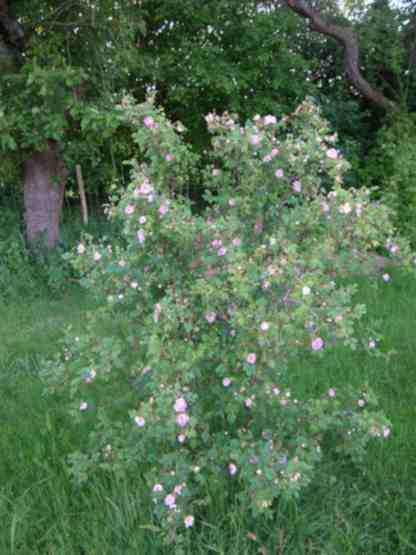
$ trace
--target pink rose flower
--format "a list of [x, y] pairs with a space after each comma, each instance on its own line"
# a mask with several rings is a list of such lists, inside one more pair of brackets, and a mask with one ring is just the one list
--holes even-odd
[[149, 116], [145, 116], [144, 120], [144, 124], [147, 128], [151, 128], [155, 127], [155, 123], [153, 117]]
[[277, 120], [275, 116], [271, 115], [266, 115], [264, 118], [264, 125], [272, 125], [277, 123]]
[[294, 181], [292, 188], [294, 192], [299, 193], [302, 191], [302, 185], [300, 181], [299, 180], [295, 180], [297, 181]]
[[209, 323], [211, 324], [215, 322], [217, 316], [215, 312], [208, 312], [205, 317], [208, 322]]
[[182, 427], [186, 427], [189, 421], [189, 417], [187, 413], [184, 412], [182, 413], [177, 414], [176, 418], [176, 422], [178, 426]]
[[275, 175], [278, 178], [282, 178], [284, 177], [284, 173], [283, 169], [280, 168], [276, 170]]
[[329, 158], [332, 159], [337, 159], [338, 155], [338, 151], [336, 149], [332, 148], [330, 149], [328, 149], [326, 153]]
[[237, 467], [234, 463], [230, 463], [228, 467], [229, 472], [232, 476], [236, 474], [237, 472]]
[[172, 509], [176, 507], [176, 499], [174, 495], [170, 494], [165, 497], [164, 502], [165, 506], [166, 506], [170, 509]]
[[181, 412], [185, 412], [186, 411], [188, 407], [187, 403], [185, 399], [181, 397], [181, 398], [176, 399], [174, 406], [175, 411], [179, 413]]
[[256, 362], [256, 353], [249, 353], [246, 358], [247, 363], [251, 364], [255, 364]]
[[324, 342], [322, 338], [318, 337], [313, 340], [311, 344], [312, 348], [314, 351], [318, 351], [322, 349], [324, 345]]

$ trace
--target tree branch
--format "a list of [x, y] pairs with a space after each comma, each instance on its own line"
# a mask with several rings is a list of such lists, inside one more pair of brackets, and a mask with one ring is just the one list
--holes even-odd
[[373, 88], [361, 73], [359, 65], [359, 48], [353, 32], [351, 29], [332, 24], [326, 21], [317, 10], [313, 9], [306, 0], [286, 0], [288, 7], [293, 11], [310, 22], [310, 28], [314, 31], [334, 38], [344, 49], [344, 66], [347, 77], [357, 90], [367, 99], [375, 105], [387, 111], [395, 108], [395, 103]]

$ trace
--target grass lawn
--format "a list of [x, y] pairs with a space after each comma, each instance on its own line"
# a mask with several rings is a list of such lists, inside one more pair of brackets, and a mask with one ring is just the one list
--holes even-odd
[[[369, 452], [365, 468], [359, 470], [344, 462], [323, 464], [315, 483], [298, 503], [277, 506], [275, 520], [254, 523], [243, 507], [229, 505], [213, 487], [212, 502], [189, 535], [185, 552], [193, 555], [215, 553], [230, 555], [254, 554], [271, 555], [312, 553], [328, 555], [410, 554], [416, 552], [416, 343], [413, 334], [416, 329], [416, 284], [414, 279], [393, 272], [392, 283], [380, 282], [377, 291], [366, 278], [360, 282], [359, 301], [367, 304], [369, 315], [382, 320], [384, 337], [381, 349], [398, 351], [389, 361], [340, 349], [334, 349], [321, 358], [314, 356], [295, 362], [290, 371], [291, 386], [297, 397], [320, 395], [330, 387], [341, 388], [346, 382], [358, 388], [367, 381], [378, 396], [381, 405], [393, 424], [392, 435], [387, 441], [373, 444]], [[75, 428], [67, 418], [59, 402], [44, 398], [37, 374], [41, 358], [54, 350], [64, 327], [71, 324], [82, 332], [85, 311], [94, 305], [86, 295], [75, 288], [62, 299], [50, 302], [43, 298], [26, 304], [24, 300], [1, 310], [0, 327], [0, 555], [137, 555], [175, 553], [173, 546], [163, 546], [152, 526], [145, 490], [138, 479], [132, 476], [121, 479], [96, 478], [85, 487], [78, 488], [71, 483], [65, 463], [66, 455], [76, 449], [87, 431]]]

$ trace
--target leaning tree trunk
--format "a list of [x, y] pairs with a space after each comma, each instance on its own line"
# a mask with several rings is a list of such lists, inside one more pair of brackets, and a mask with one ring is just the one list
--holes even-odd
[[58, 143], [49, 140], [47, 147], [42, 151], [34, 152], [24, 164], [24, 198], [26, 234], [28, 242], [33, 245], [38, 241], [44, 242], [48, 249], [54, 248], [59, 240], [59, 226], [67, 177], [67, 172]]

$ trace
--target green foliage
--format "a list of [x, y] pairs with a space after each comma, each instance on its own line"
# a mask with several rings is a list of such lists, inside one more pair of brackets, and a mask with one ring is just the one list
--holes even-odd
[[[68, 334], [62, 355], [50, 362], [43, 375], [51, 394], [69, 394], [69, 414], [90, 433], [85, 448], [71, 455], [71, 472], [80, 483], [99, 470], [122, 474], [130, 469], [147, 482], [156, 520], [166, 540], [181, 545], [186, 527], [191, 527], [209, 501], [208, 489], [221, 477], [232, 503], [237, 502], [256, 516], [272, 517], [278, 499], [294, 499], [314, 478], [324, 455], [360, 464], [373, 437], [389, 437], [390, 426], [368, 387], [358, 397], [354, 391], [330, 388], [326, 395], [311, 399], [296, 399], [288, 388], [288, 364], [310, 352], [318, 357], [338, 344], [368, 352], [376, 346], [373, 326], [356, 338], [354, 329], [365, 313], [365, 306], [353, 302], [356, 286], [341, 284], [340, 272], [360, 271], [371, 260], [375, 248], [385, 245], [404, 264], [410, 264], [411, 254], [405, 241], [395, 241], [387, 208], [370, 202], [368, 190], [342, 190], [342, 175], [347, 166], [334, 145], [335, 140], [313, 102], [305, 101], [290, 118], [258, 117], [241, 125], [236, 115], [207, 114], [206, 119], [213, 136], [213, 165], [204, 173], [209, 207], [201, 216], [193, 213], [189, 199], [181, 194], [198, 161], [180, 138], [185, 129], [178, 123], [172, 124], [151, 100], [139, 107], [127, 97], [118, 108], [123, 117], [137, 125], [133, 136], [146, 163], [133, 162], [132, 183], [108, 210], [111, 217], [122, 222], [125, 243], [115, 246], [85, 238], [70, 257], [84, 284], [96, 294], [102, 306], [89, 317], [86, 332], [77, 337]], [[97, 338], [96, 328], [109, 330], [104, 337]], [[328, 183], [335, 187], [327, 194]]]
[[375, 144], [369, 155], [363, 171], [364, 179], [372, 185], [379, 187], [386, 201], [395, 210], [395, 222], [398, 228], [407, 235], [414, 245], [416, 238], [416, 154], [414, 146], [416, 139], [416, 118], [414, 114], [401, 113], [379, 131]]

